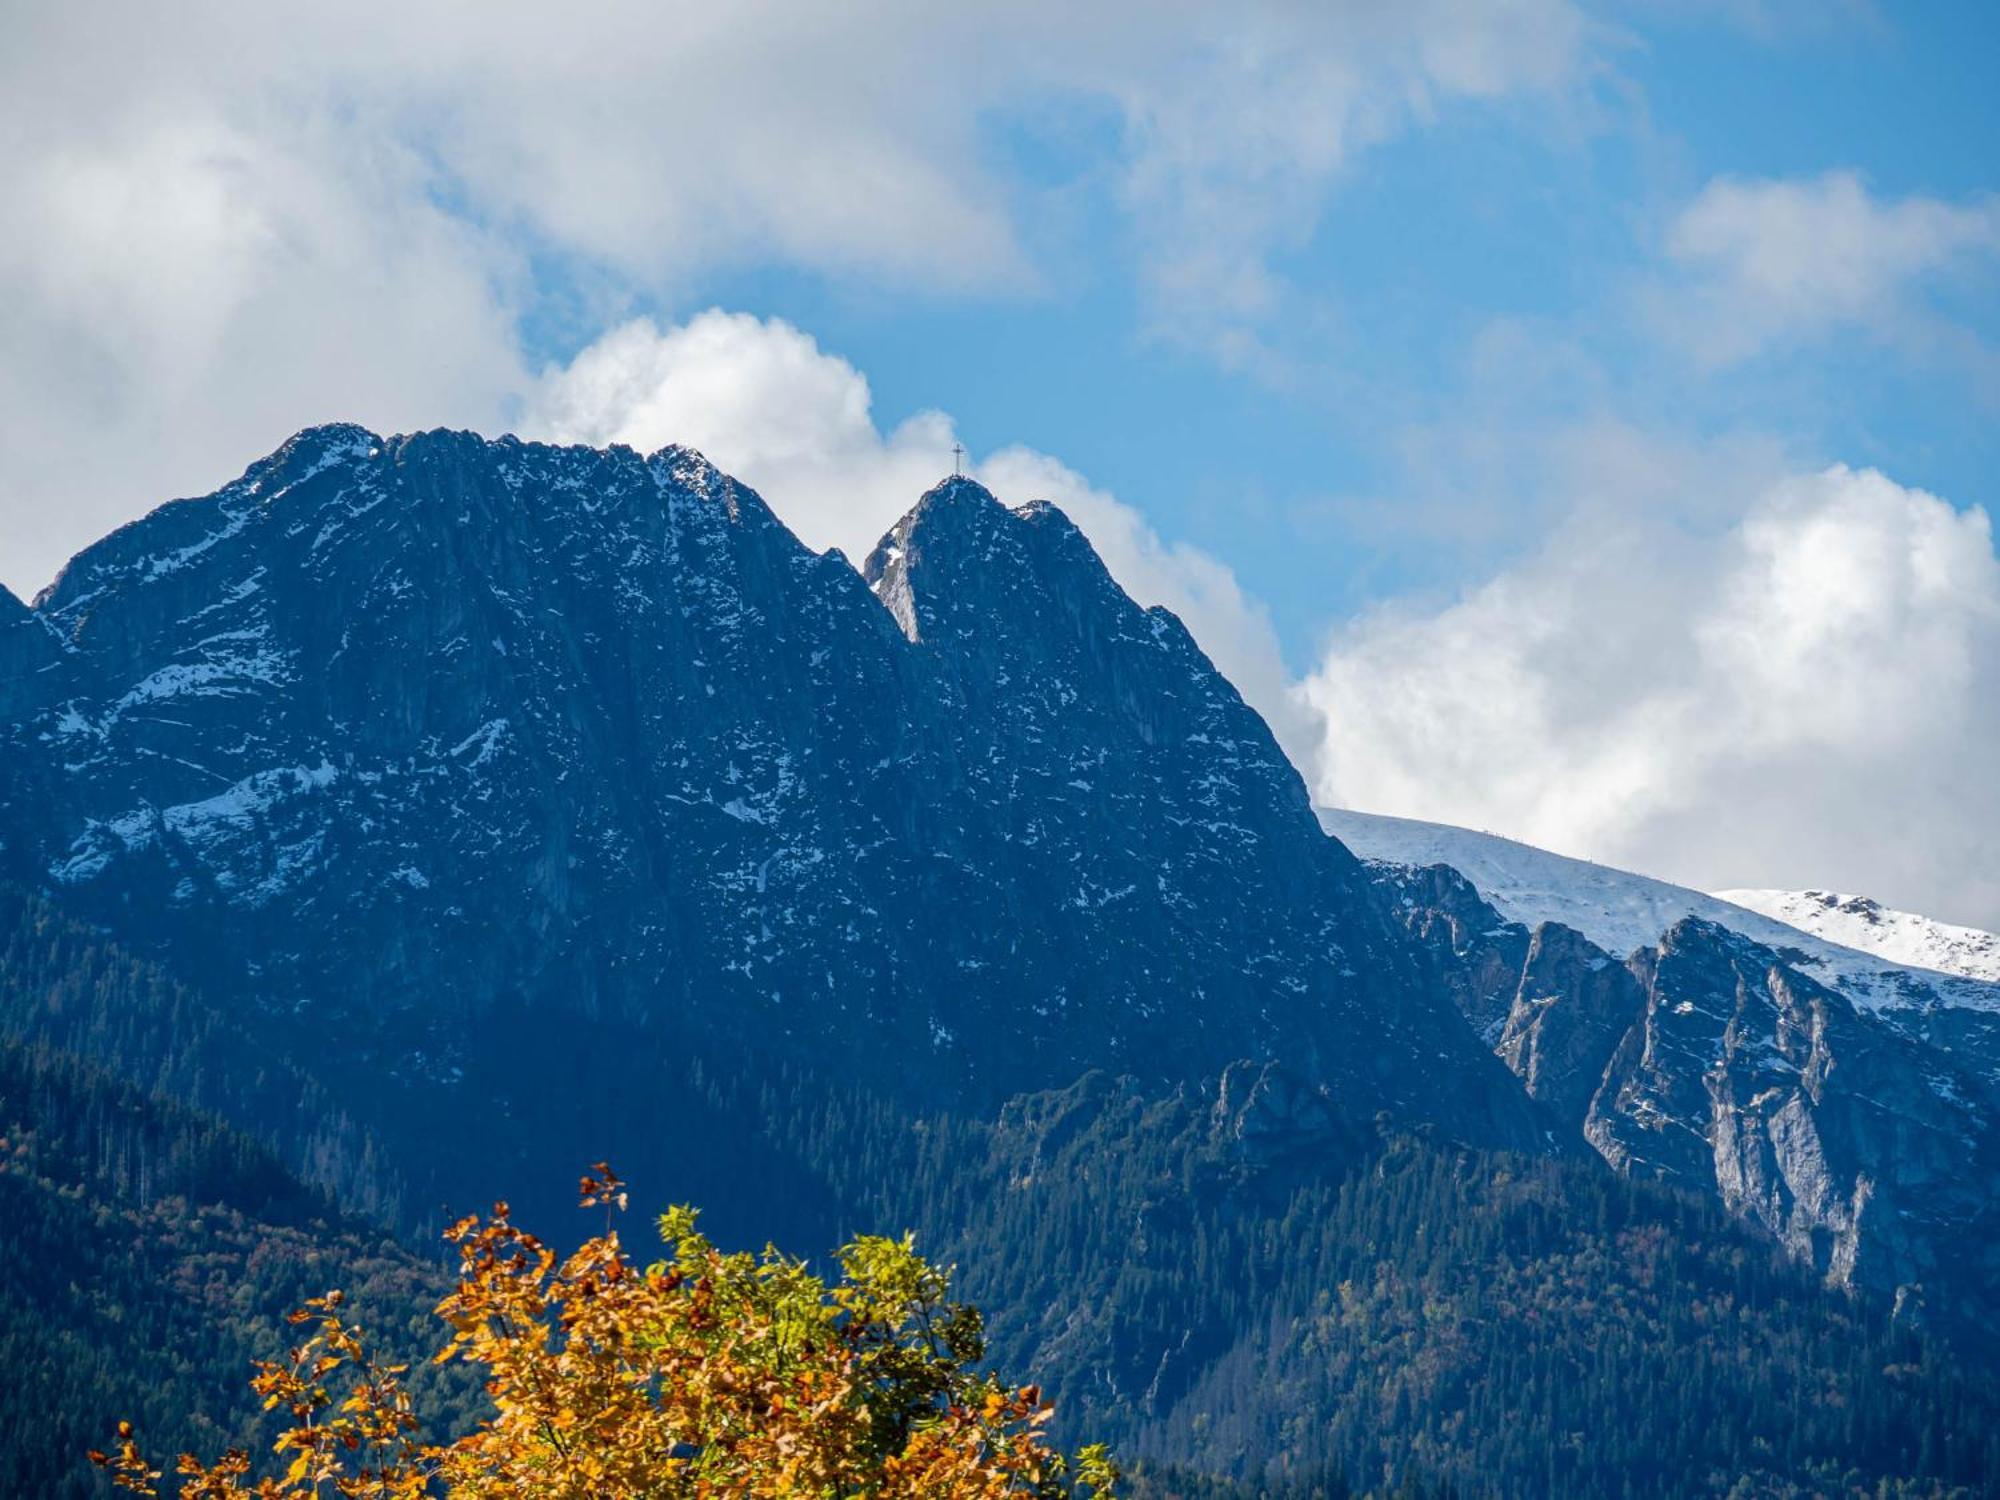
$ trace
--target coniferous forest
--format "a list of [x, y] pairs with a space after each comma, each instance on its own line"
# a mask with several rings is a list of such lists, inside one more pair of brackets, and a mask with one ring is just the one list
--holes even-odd
[[[1205, 1497], [1490, 1494], [1762, 1495], [1990, 1493], [2000, 1466], [2000, 1390], [1990, 1372], [1867, 1297], [1825, 1287], [1766, 1239], [1701, 1200], [1616, 1176], [1599, 1164], [1484, 1153], [1391, 1129], [1341, 1142], [1337, 1164], [1247, 1152], [1225, 1112], [1230, 1090], [1153, 1093], [1100, 1073], [977, 1119], [916, 1112], [806, 1075], [690, 1064], [662, 1081], [670, 1133], [696, 1161], [634, 1181], [642, 1199], [700, 1201], [724, 1243], [779, 1242], [822, 1257], [861, 1225], [911, 1230], [932, 1260], [955, 1267], [954, 1292], [986, 1310], [995, 1365], [1032, 1371], [1058, 1399], [1058, 1435], [1110, 1442], [1136, 1495]], [[311, 1139], [328, 1176], [395, 1202], [394, 1184], [374, 1181], [366, 1141], [336, 1117], [318, 1134], [302, 1128], [325, 1093], [278, 1059], [250, 1095], [246, 1130], [179, 1100], [238, 1046], [226, 1028], [205, 1026], [200, 999], [110, 942], [16, 891], [8, 896], [0, 1212], [0, 1450], [5, 1494], [95, 1495], [105, 1483], [82, 1456], [125, 1416], [161, 1451], [257, 1445], [258, 1419], [242, 1375], [288, 1337], [283, 1315], [308, 1297], [342, 1286], [388, 1343], [416, 1353], [435, 1341], [429, 1311], [450, 1281], [430, 1225], [356, 1215], [282, 1165], [280, 1149]], [[466, 1387], [423, 1372], [417, 1399], [447, 1429], [470, 1408]], [[769, 1186], [779, 1172], [797, 1187], [774, 1214]]]

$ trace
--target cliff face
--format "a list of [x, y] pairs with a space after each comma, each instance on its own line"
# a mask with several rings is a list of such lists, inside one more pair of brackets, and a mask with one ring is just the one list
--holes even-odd
[[1535, 1099], [1618, 1170], [1714, 1194], [1837, 1283], [1872, 1286], [1941, 1318], [2000, 1326], [2000, 1256], [1993, 1248], [2000, 1221], [2000, 1117], [1975, 1012], [1877, 1013], [1803, 973], [1782, 953], [1708, 920], [1683, 918], [1652, 945], [1619, 960], [1560, 923], [1510, 924], [1451, 869], [1381, 866], [1375, 870], [1412, 931], [1429, 950], [1446, 987]]
[[1236, 1060], [1278, 1057], [1352, 1121], [1385, 1110], [1490, 1143], [1539, 1142], [1531, 1107], [1441, 995], [1356, 860], [1317, 828], [1301, 783], [1267, 731], [1169, 613], [1134, 605], [1061, 512], [1042, 504], [1011, 512], [970, 480], [940, 484], [884, 540], [864, 571], [805, 549], [754, 495], [687, 450], [560, 449], [444, 432], [392, 439], [338, 426], [305, 432], [212, 497], [175, 502], [93, 546], [14, 625], [45, 659], [8, 687], [6, 747], [61, 768], [11, 823], [16, 867], [218, 991], [333, 1034], [414, 1091], [465, 1092], [495, 1069], [494, 1018], [556, 1017], [635, 1047], [708, 1045], [719, 1040], [858, 1072], [925, 1099], [992, 1099], [1105, 1066], [1158, 1082], [1200, 1079]]

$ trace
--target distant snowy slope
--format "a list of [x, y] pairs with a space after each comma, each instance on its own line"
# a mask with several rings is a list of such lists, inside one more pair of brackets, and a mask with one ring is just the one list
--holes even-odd
[[1887, 908], [1867, 897], [1819, 891], [1732, 890], [1715, 893], [1719, 899], [1756, 911], [1827, 940], [1874, 955], [1890, 963], [1924, 968], [2000, 984], [2000, 935]]
[[1865, 1006], [1939, 1003], [2000, 1011], [2000, 975], [1943, 972], [1908, 955], [1841, 942], [1845, 934], [1830, 929], [1817, 933], [1743, 904], [1659, 880], [1556, 854], [1496, 835], [1456, 827], [1348, 810], [1319, 808], [1320, 823], [1364, 860], [1402, 865], [1446, 864], [1460, 871], [1503, 917], [1531, 926], [1552, 920], [1574, 929], [1608, 952], [1621, 955], [1655, 943], [1677, 922], [1688, 915], [1715, 922], [1767, 946], [1795, 952], [1808, 972]]

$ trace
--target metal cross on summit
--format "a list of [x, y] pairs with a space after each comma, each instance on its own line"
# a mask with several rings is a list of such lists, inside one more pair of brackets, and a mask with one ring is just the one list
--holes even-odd
[[963, 446], [955, 441], [952, 451], [954, 456], [954, 477], [962, 477], [961, 461], [964, 454]]

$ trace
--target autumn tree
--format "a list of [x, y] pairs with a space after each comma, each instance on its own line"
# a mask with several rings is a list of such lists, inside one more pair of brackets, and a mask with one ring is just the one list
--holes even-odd
[[[665, 1257], [642, 1267], [628, 1258], [611, 1215], [625, 1207], [624, 1185], [602, 1164], [581, 1183], [584, 1206], [606, 1209], [606, 1229], [565, 1258], [511, 1220], [505, 1203], [447, 1230], [460, 1258], [459, 1285], [436, 1309], [450, 1331], [436, 1361], [463, 1361], [482, 1372], [491, 1409], [471, 1432], [446, 1443], [425, 1440], [405, 1383], [406, 1367], [382, 1362], [333, 1292], [292, 1314], [306, 1336], [284, 1359], [260, 1363], [252, 1386], [288, 1423], [275, 1442], [279, 1472], [258, 1476], [249, 1455], [233, 1450], [211, 1464], [183, 1454], [176, 1469], [185, 1500], [305, 1500], [337, 1495], [355, 1500], [598, 1500], [607, 1496], [687, 1500], [729, 1497], [907, 1500], [1108, 1497], [1116, 1475], [1101, 1447], [1064, 1459], [1043, 1436], [1051, 1410], [1034, 1387], [1012, 1387], [980, 1369], [985, 1343], [977, 1310], [948, 1300], [948, 1277], [917, 1254], [910, 1238], [860, 1237], [842, 1250], [833, 1284], [773, 1248], [759, 1256], [722, 1253], [698, 1231], [694, 1211], [678, 1207], [660, 1218]], [[128, 1424], [112, 1453], [92, 1455], [125, 1491], [154, 1496], [162, 1473], [148, 1465]]]

